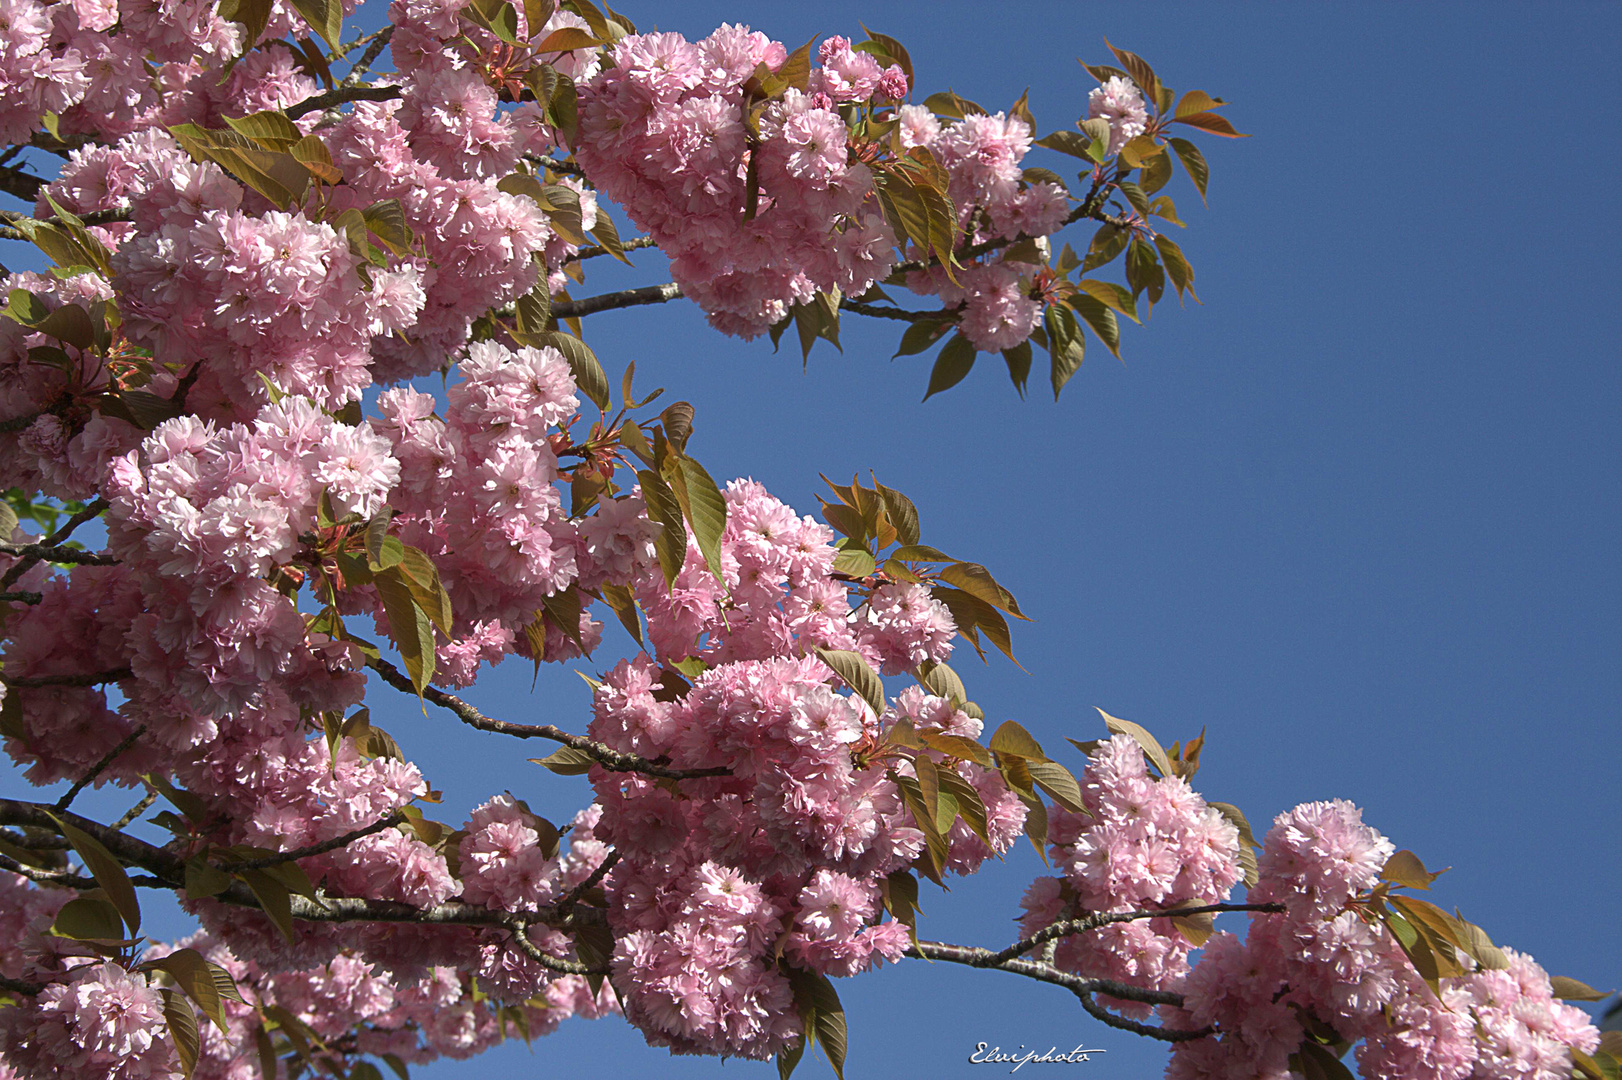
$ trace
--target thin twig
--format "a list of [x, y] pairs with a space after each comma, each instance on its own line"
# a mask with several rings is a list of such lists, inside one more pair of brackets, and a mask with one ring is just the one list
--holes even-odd
[[953, 313], [949, 311], [913, 311], [893, 307], [889, 307], [852, 300], [842, 300], [839, 306], [841, 310], [850, 311], [857, 314], [873, 317], [912, 322], [929, 319], [952, 318]]
[[1284, 905], [1277, 903], [1259, 904], [1218, 904], [1170, 909], [1148, 909], [1125, 912], [1091, 914], [1074, 919], [1057, 921], [1030, 937], [1016, 942], [998, 952], [988, 954], [978, 966], [994, 966], [1027, 953], [1046, 943], [1064, 937], [1087, 932], [1112, 924], [1156, 918], [1165, 918], [1233, 912], [1282, 912]]
[[396, 810], [365, 827], [326, 841], [252, 860], [230, 863], [228, 869], [232, 871], [268, 868], [307, 857], [318, 855], [343, 847], [354, 841], [384, 830], [398, 824], [405, 819], [405, 815]]
[[587, 315], [606, 310], [668, 302], [682, 295], [679, 286], [672, 282], [572, 300], [554, 301], [550, 315], [559, 320]]
[[[564, 260], [565, 262], [580, 261], [598, 257], [609, 254], [608, 249], [599, 245], [593, 245], [579, 249], [575, 254]], [[656, 246], [656, 242], [651, 236], [641, 236], [622, 241], [622, 250], [627, 251], [638, 250]]]
[[158, 794], [154, 791], [149, 791], [146, 795], [119, 818], [109, 826], [114, 829], [121, 829], [127, 826], [137, 818], [156, 801]]
[[[98, 496], [72, 515], [64, 524], [42, 539], [39, 546], [53, 548], [63, 543], [81, 525], [102, 513], [109, 504]], [[36, 555], [25, 557], [0, 577], [0, 588], [11, 585], [45, 557]], [[0, 425], [0, 430], [4, 430], [4, 425]]]
[[358, 85], [361, 79], [369, 70], [371, 65], [388, 45], [395, 28], [395, 24], [390, 24], [372, 36], [365, 51], [339, 85], [340, 88], [348, 88]]
[[117, 758], [130, 748], [147, 729], [147, 724], [141, 724], [132, 730], [124, 739], [92, 766], [90, 770], [70, 787], [68, 791], [56, 802], [55, 809], [60, 812], [67, 809], [78, 794], [98, 777]]
[[[429, 685], [423, 690], [422, 699], [453, 712], [463, 723], [478, 729], [523, 738], [544, 738], [587, 753], [608, 771], [635, 772], [660, 778], [685, 779], [730, 775], [730, 770], [723, 767], [695, 769], [674, 769], [634, 754], [618, 751], [602, 743], [566, 732], [552, 725], [528, 725], [499, 720], [486, 716], [466, 701]], [[386, 682], [405, 693], [416, 694], [416, 689], [409, 677], [387, 661], [380, 658], [366, 661]]]
[[557, 913], [567, 916], [579, 902], [586, 892], [600, 883], [621, 859], [621, 854], [617, 851], [611, 851], [589, 876], [572, 889], [556, 906]]
[[130, 668], [124, 667], [100, 672], [79, 674], [29, 677], [7, 677], [0, 674], [0, 681], [9, 687], [20, 689], [58, 686], [75, 687], [85, 687], [120, 681], [132, 677], [133, 673]]

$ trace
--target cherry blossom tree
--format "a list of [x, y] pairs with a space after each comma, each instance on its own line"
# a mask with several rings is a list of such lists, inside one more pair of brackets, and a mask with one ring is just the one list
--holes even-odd
[[[4, 212], [4, 237], [34, 244], [49, 268], [7, 274], [0, 332], [0, 460], [9, 492], [0, 519], [0, 734], [32, 783], [70, 785], [55, 801], [0, 800], [0, 1077], [368, 1077], [617, 1012], [656, 1048], [776, 1061], [785, 1076], [812, 1046], [842, 1075], [847, 1030], [836, 981], [911, 958], [993, 969], [1051, 984], [1102, 1024], [1169, 1044], [1169, 1077], [1345, 1077], [1351, 1047], [1365, 1077], [1616, 1077], [1618, 1048], [1563, 999], [1597, 996], [1420, 897], [1436, 876], [1338, 800], [1295, 806], [1257, 837], [1240, 811], [1194, 790], [1204, 736], [1167, 747], [1142, 726], [1103, 714], [1098, 738], [1054, 756], [1017, 722], [988, 718], [948, 660], [966, 650], [1012, 652], [1021, 606], [986, 567], [927, 544], [914, 503], [875, 478], [830, 485], [818, 517], [802, 516], [750, 480], [718, 483], [690, 451], [696, 410], [610, 377], [582, 334], [587, 315], [680, 299], [699, 305], [719, 333], [837, 344], [844, 316], [901, 322], [897, 355], [937, 350], [925, 396], [952, 389], [983, 354], [999, 354], [1021, 394], [1037, 365], [1057, 397], [1093, 343], [1118, 354], [1122, 323], [1193, 291], [1194, 269], [1162, 227], [1180, 223], [1170, 188], [1205, 196], [1209, 167], [1195, 136], [1240, 137], [1216, 96], [1171, 90], [1139, 55], [1113, 47], [1073, 126], [1042, 135], [1023, 99], [998, 109], [915, 86], [907, 49], [890, 36], [828, 37], [796, 49], [739, 25], [692, 42], [579, 0], [396, 0], [379, 30], [346, 38], [343, 23], [372, 16], [322, 0], [178, 3], [0, 0], [0, 186], [27, 208]], [[459, 823], [437, 820], [429, 778], [372, 719], [369, 704], [393, 696], [495, 736], [554, 746], [537, 764], [590, 781], [594, 801], [562, 825], [500, 793]], [[1022, 887], [1020, 939], [996, 950], [920, 936], [920, 894], [1028, 840], [1052, 871]], [[489, 716], [457, 693], [511, 655], [538, 665], [597, 657], [584, 731]], [[668, 255], [672, 282], [578, 296], [588, 265], [651, 246]], [[142, 937], [141, 890], [176, 894], [200, 929], [167, 945]], [[127, 788], [138, 801], [116, 821], [73, 812], [89, 786]], [[637, 648], [605, 662], [611, 621]]]

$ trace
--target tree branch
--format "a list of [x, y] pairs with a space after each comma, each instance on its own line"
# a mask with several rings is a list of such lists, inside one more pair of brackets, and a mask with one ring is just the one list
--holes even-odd
[[0, 674], [0, 682], [10, 687], [19, 689], [58, 686], [85, 687], [120, 681], [132, 677], [133, 673], [130, 668], [125, 667], [92, 673], [27, 677], [7, 677]]
[[79, 549], [41, 544], [17, 544], [0, 543], [0, 553], [16, 557], [33, 557], [36, 561], [47, 560], [60, 563], [103, 566], [116, 565], [120, 560]]
[[[104, 512], [109, 505], [102, 498], [97, 497], [71, 516], [65, 523], [43, 539], [39, 546], [51, 548], [61, 544], [81, 525]], [[33, 566], [43, 559], [42, 554], [25, 557], [0, 577], [0, 588], [11, 585]], [[1, 424], [0, 430], [5, 430]]]
[[986, 949], [929, 941], [920, 941], [905, 952], [908, 957], [957, 963], [975, 967], [1005, 971], [1063, 987], [1076, 994], [1086, 1011], [1108, 1025], [1164, 1041], [1175, 1042], [1204, 1037], [1213, 1033], [1211, 1028], [1193, 1031], [1160, 1028], [1142, 1024], [1114, 1015], [1092, 1000], [1092, 995], [1100, 993], [1121, 999], [1151, 1004], [1183, 1005], [1183, 996], [1171, 992], [1157, 991], [1109, 980], [1084, 978], [1044, 962], [1021, 958], [1014, 958], [995, 962], [996, 954]]
[[[635, 772], [660, 778], [683, 779], [730, 775], [730, 770], [723, 767], [696, 769], [675, 769], [639, 756], [618, 751], [602, 743], [566, 732], [552, 725], [526, 725], [490, 718], [462, 699], [428, 685], [422, 695], [424, 700], [451, 711], [464, 723], [477, 729], [524, 738], [541, 738], [555, 741], [588, 754], [607, 770], [621, 772]], [[367, 665], [391, 685], [403, 692], [415, 695], [416, 689], [409, 677], [387, 661], [380, 658], [367, 661]]]
[[[576, 253], [565, 260], [565, 262], [580, 261], [609, 254], [607, 249], [597, 244], [579, 249]], [[638, 250], [656, 246], [656, 242], [652, 237], [642, 236], [623, 241], [622, 246], [625, 251]]]
[[0, 602], [17, 602], [34, 605], [41, 603], [43, 599], [43, 593], [23, 590], [19, 591], [0, 592]]
[[978, 966], [996, 966], [1006, 961], [1023, 955], [1051, 941], [1118, 923], [1148, 919], [1232, 912], [1281, 912], [1285, 908], [1279, 903], [1260, 904], [1218, 904], [1170, 909], [1150, 909], [1111, 913], [1096, 913], [1069, 920], [1062, 920], [1054, 923], [1028, 938], [1020, 940], [995, 953], [989, 953]]
[[405, 819], [405, 814], [395, 810], [369, 825], [326, 841], [252, 860], [230, 863], [227, 869], [232, 871], [267, 868], [300, 859], [325, 853], [345, 846], [354, 841], [381, 831], [398, 824]]
[[26, 202], [33, 203], [37, 198], [38, 191], [47, 181], [17, 167], [9, 166], [0, 166], [0, 191]]
[[667, 302], [682, 296], [679, 286], [674, 282], [571, 300], [554, 301], [551, 310], [552, 317], [559, 320], [587, 315], [606, 310]]
[[390, 42], [396, 25], [390, 24], [369, 37], [361, 39], [350, 46], [351, 50], [363, 41], [368, 42], [366, 49], [339, 85], [345, 89], [356, 86]]
[[529, 939], [527, 935], [528, 923], [515, 919], [508, 925], [514, 941], [526, 956], [545, 967], [565, 974], [588, 975], [610, 975], [609, 969], [596, 969], [579, 962], [563, 960], [542, 952]]
[[286, 108], [283, 113], [290, 119], [295, 120], [309, 113], [321, 111], [354, 101], [385, 101], [398, 99], [403, 95], [399, 86], [341, 86], [332, 90], [313, 96]]
[[847, 310], [857, 314], [873, 317], [912, 322], [928, 319], [937, 319], [944, 315], [950, 317], [952, 313], [947, 311], [912, 311], [896, 307], [889, 307], [852, 300], [842, 300], [839, 306], [841, 310]]
[[136, 727], [119, 743], [90, 768], [86, 774], [73, 784], [70, 788], [55, 804], [55, 809], [59, 812], [67, 809], [78, 794], [91, 783], [118, 757], [133, 746], [136, 741], [147, 729], [147, 725], [141, 724]]
[[42, 985], [0, 977], [0, 990], [31, 996], [37, 995], [46, 988]]

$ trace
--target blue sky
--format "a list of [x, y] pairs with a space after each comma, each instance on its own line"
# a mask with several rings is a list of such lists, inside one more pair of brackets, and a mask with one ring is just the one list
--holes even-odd
[[[1042, 132], [1071, 125], [1092, 83], [1074, 59], [1107, 60], [1103, 37], [1149, 58], [1168, 85], [1220, 95], [1248, 140], [1201, 139], [1213, 169], [1208, 210], [1180, 177], [1170, 189], [1190, 227], [1175, 234], [1196, 267], [1203, 306], [1163, 303], [1148, 326], [1126, 328], [1122, 364], [1095, 345], [1062, 399], [1018, 400], [994, 356], [955, 389], [921, 404], [929, 359], [891, 360], [896, 331], [847, 316], [843, 355], [821, 345], [803, 370], [796, 349], [719, 338], [686, 303], [592, 316], [585, 334], [613, 376], [634, 358], [640, 387], [663, 385], [698, 408], [692, 450], [718, 478], [749, 474], [804, 512], [815, 512], [819, 470], [837, 479], [871, 469], [918, 504], [927, 542], [990, 566], [1036, 621], [1015, 628], [1024, 673], [1001, 659], [956, 664], [991, 720], [1018, 718], [1051, 748], [1102, 733], [1093, 705], [1144, 724], [1168, 742], [1208, 731], [1200, 790], [1242, 807], [1258, 827], [1299, 801], [1343, 796], [1364, 807], [1366, 820], [1447, 873], [1434, 896], [1550, 968], [1605, 988], [1622, 983], [1615, 741], [1622, 694], [1622, 531], [1619, 339], [1616, 182], [1622, 157], [1608, 110], [1622, 86], [1613, 57], [1622, 17], [1616, 5], [888, 4], [825, 3], [768, 9], [699, 1], [659, 8], [624, 0], [639, 24], [701, 36], [723, 21], [745, 21], [791, 44], [868, 24], [907, 43], [923, 90], [950, 87], [997, 110], [1026, 89]], [[1158, 1075], [1163, 1051], [1089, 1020], [1064, 993], [1007, 975], [914, 963], [840, 984], [852, 1032], [848, 1077], [991, 1076], [997, 1067], [967, 1064], [976, 1043], [1106, 1050], [1090, 1063], [1047, 1067], [1098, 1080]], [[580, 806], [586, 787], [524, 763], [534, 750], [464, 731], [377, 690], [373, 710], [459, 811], [506, 787], [555, 818]], [[619, 1021], [573, 1022], [540, 1043], [417, 1071], [431, 1079], [568, 1074], [774, 1077], [773, 1066], [668, 1057]], [[923, 935], [991, 946], [1011, 940], [1019, 893], [1042, 868], [1027, 846], [946, 895], [925, 893]], [[570, 671], [531, 673], [517, 662], [496, 671], [469, 696], [496, 716], [585, 727], [587, 689]], [[577, 294], [662, 279], [656, 254], [639, 252], [637, 273], [597, 272]], [[611, 625], [604, 650], [628, 643]]]

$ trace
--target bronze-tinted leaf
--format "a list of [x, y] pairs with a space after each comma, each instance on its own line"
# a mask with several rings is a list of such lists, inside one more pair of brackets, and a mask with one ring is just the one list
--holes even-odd
[[877, 673], [859, 653], [843, 650], [831, 650], [814, 646], [815, 654], [872, 708], [875, 715], [882, 715], [886, 708], [886, 701], [882, 681]]
[[53, 813], [46, 811], [61, 833], [66, 838], [118, 912], [132, 937], [139, 934], [141, 920], [138, 901], [134, 889], [123, 866], [97, 839]]
[[961, 382], [973, 367], [977, 354], [975, 347], [959, 332], [953, 336], [942, 349], [932, 370], [924, 400]]
[[1159, 741], [1141, 725], [1112, 716], [1100, 708], [1097, 709], [1109, 730], [1115, 734], [1127, 734], [1139, 744], [1149, 761], [1159, 772], [1161, 776], [1167, 777], [1175, 775], [1170, 761]]

